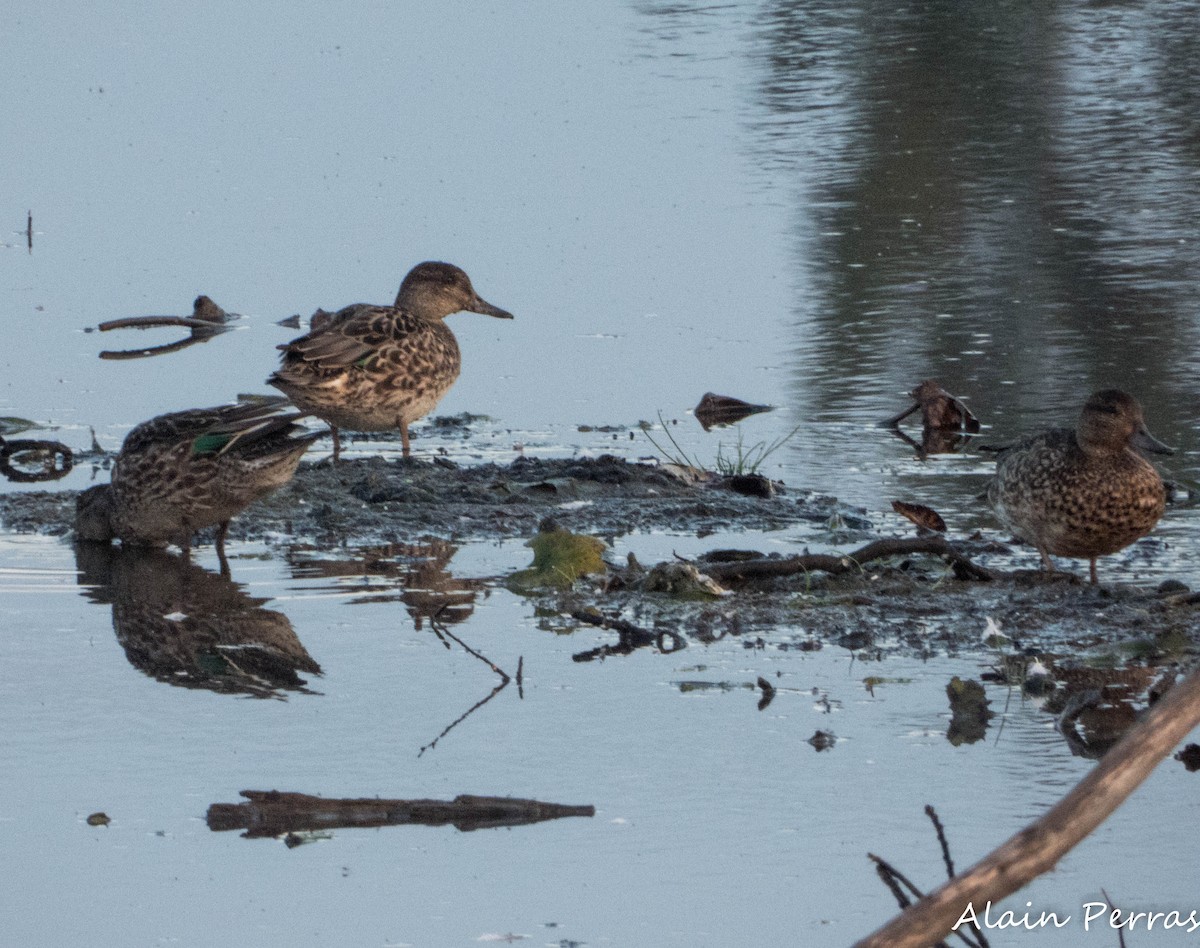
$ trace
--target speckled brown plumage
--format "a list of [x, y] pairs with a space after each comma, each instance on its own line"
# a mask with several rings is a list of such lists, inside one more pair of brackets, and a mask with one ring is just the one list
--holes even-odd
[[1001, 521], [1017, 535], [1037, 547], [1048, 570], [1054, 570], [1050, 554], [1089, 560], [1091, 582], [1096, 583], [1096, 558], [1116, 552], [1150, 532], [1165, 511], [1165, 487], [1155, 468], [1134, 450], [1134, 446], [1163, 453], [1171, 452], [1147, 432], [1140, 405], [1129, 395], [1114, 389], [1095, 393], [1084, 406], [1077, 429], [1054, 429], [1018, 442], [999, 455], [995, 477], [989, 485], [988, 498]]
[[297, 637], [287, 616], [262, 607], [266, 600], [248, 596], [236, 583], [164, 550], [133, 546], [114, 547], [84, 542], [76, 546], [76, 562], [89, 600], [111, 604], [114, 632], [130, 663], [150, 676], [174, 686], [261, 697], [281, 697], [283, 690], [306, 690], [299, 673], [320, 674], [322, 670]]
[[281, 366], [267, 381], [286, 393], [301, 410], [327, 421], [333, 429], [335, 461], [339, 452], [338, 428], [367, 431], [400, 430], [404, 456], [410, 453], [408, 425], [432, 411], [456, 380], [461, 369], [461, 355], [455, 337], [442, 320], [450, 314], [465, 309], [503, 319], [512, 315], [479, 298], [464, 271], [446, 263], [426, 262], [415, 266], [403, 281], [393, 306], [352, 305], [341, 310], [308, 334], [279, 347], [283, 352]]
[[218, 524], [218, 553], [224, 561], [223, 538], [228, 522], [246, 506], [290, 480], [304, 452], [320, 434], [310, 433], [296, 422], [301, 414], [287, 411], [286, 399], [274, 398], [262, 402], [183, 411], [159, 416], [135, 427], [127, 436], [115, 462], [110, 484], [93, 487], [81, 493], [77, 503], [76, 531], [79, 539], [106, 542], [118, 537], [123, 543], [158, 546], [174, 542], [187, 552], [194, 532]]

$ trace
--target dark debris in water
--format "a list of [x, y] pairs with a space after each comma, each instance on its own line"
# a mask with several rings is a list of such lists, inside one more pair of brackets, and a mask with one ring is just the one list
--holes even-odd
[[772, 406], [750, 403], [734, 397], [719, 395], [709, 392], [703, 396], [693, 413], [706, 432], [712, 428], [734, 424], [754, 414], [772, 411]]
[[460, 795], [449, 801], [426, 799], [329, 798], [294, 792], [243, 790], [244, 803], [211, 803], [206, 818], [209, 828], [216, 832], [242, 829], [244, 838], [284, 837], [289, 834], [344, 828], [367, 828], [402, 825], [454, 826], [461, 831], [518, 826], [567, 817], [593, 817], [596, 810], [590, 805], [566, 805], [519, 798], [469, 795]]

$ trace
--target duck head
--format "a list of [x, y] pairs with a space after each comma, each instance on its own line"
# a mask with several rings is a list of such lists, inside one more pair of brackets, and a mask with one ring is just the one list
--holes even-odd
[[423, 319], [437, 320], [460, 311], [470, 311], [498, 318], [513, 319], [512, 314], [483, 300], [475, 291], [467, 274], [458, 267], [444, 262], [428, 261], [417, 265], [407, 274], [401, 285], [395, 302], [395, 306]]

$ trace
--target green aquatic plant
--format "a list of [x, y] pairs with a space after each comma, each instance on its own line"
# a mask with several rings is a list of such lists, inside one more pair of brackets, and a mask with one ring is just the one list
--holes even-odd
[[571, 585], [582, 576], [606, 572], [607, 567], [603, 559], [604, 543], [596, 538], [560, 529], [552, 529], [538, 533], [528, 544], [534, 551], [533, 562], [530, 567], [512, 574], [505, 583], [509, 589], [520, 594], [529, 594], [547, 588], [563, 588]]

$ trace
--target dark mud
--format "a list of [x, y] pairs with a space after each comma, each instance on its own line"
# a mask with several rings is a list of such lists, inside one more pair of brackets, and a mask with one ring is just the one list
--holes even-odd
[[[996, 654], [1085, 655], [1110, 664], [1128, 660], [1163, 662], [1192, 653], [1200, 639], [1195, 626], [1200, 598], [1178, 583], [1139, 587], [1125, 581], [1119, 564], [1102, 564], [1103, 585], [1091, 588], [1073, 575], [1010, 570], [1033, 559], [996, 543], [960, 541], [955, 549], [993, 572], [993, 581], [961, 580], [944, 557], [930, 554], [890, 557], [836, 576], [814, 571], [781, 578], [721, 583], [725, 594], [638, 565], [615, 564], [605, 576], [580, 581], [567, 593], [556, 591], [535, 596], [547, 627], [576, 626], [585, 613], [591, 622], [613, 620], [614, 643], [663, 646], [663, 636], [702, 641], [731, 634], [743, 636], [748, 647], [787, 649], [843, 647], [868, 660], [894, 649], [918, 653], [988, 650], [983, 641], [989, 618], [1011, 639]], [[290, 485], [246, 511], [231, 524], [230, 538], [319, 551], [400, 543], [431, 536], [453, 541], [533, 536], [548, 518], [563, 529], [608, 539], [639, 531], [701, 536], [722, 532], [797, 531], [845, 552], [877, 537], [865, 512], [825, 497], [772, 484], [749, 485], [759, 497], [739, 493], [730, 480], [607, 456], [593, 459], [519, 459], [511, 464], [459, 467], [448, 461], [368, 459], [303, 465]], [[72, 531], [75, 492], [44, 492], [0, 496], [0, 518], [8, 530], [66, 536]], [[705, 561], [692, 564], [703, 575]]]
[[[454, 540], [534, 535], [542, 519], [552, 515], [565, 529], [610, 538], [637, 531], [663, 531], [704, 536], [720, 530], [780, 530], [799, 523], [836, 524], [861, 531], [871, 528], [864, 511], [806, 492], [794, 493], [760, 478], [757, 493], [771, 493], [769, 497], [749, 496], [729, 487], [730, 479], [691, 476], [688, 472], [606, 456], [594, 459], [543, 460], [521, 458], [508, 465], [457, 466], [448, 461], [364, 459], [332, 464], [328, 460], [302, 465], [292, 483], [249, 509], [231, 523], [229, 538], [280, 541], [295, 536], [339, 546], [393, 542], [417, 535], [433, 535]], [[67, 535], [73, 527], [75, 492], [42, 492], [0, 496], [0, 521], [12, 531]]]

